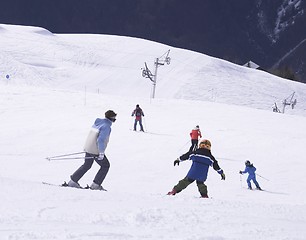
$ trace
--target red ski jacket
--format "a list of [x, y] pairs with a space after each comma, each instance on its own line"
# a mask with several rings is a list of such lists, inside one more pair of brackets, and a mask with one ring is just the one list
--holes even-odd
[[199, 136], [201, 138], [202, 137], [201, 132], [199, 129], [193, 129], [190, 133], [190, 135], [191, 139], [196, 140], [198, 140]]

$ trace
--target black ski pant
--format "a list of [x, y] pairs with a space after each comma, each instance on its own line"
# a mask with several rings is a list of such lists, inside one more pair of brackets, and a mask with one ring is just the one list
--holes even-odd
[[192, 139], [191, 142], [191, 146], [189, 150], [189, 152], [194, 151], [198, 149], [198, 140], [196, 139]]
[[91, 153], [86, 153], [85, 155], [85, 159], [84, 164], [77, 169], [71, 176], [71, 178], [74, 182], [78, 182], [90, 168], [91, 168], [94, 161], [100, 165], [100, 168], [94, 178], [93, 182], [99, 185], [101, 185], [107, 174], [109, 170], [110, 166], [110, 164], [105, 154], [103, 160], [98, 160], [98, 155], [90, 154]]
[[[181, 192], [184, 189], [189, 185], [195, 181], [194, 179], [191, 179], [187, 177], [185, 177], [185, 178], [179, 181], [179, 183], [173, 188], [177, 193]], [[207, 196], [207, 186], [205, 185], [203, 181], [201, 181], [197, 180], [196, 183], [199, 191], [202, 197], [203, 196]]]

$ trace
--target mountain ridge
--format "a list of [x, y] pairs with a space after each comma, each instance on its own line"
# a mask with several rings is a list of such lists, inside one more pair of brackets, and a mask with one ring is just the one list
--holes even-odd
[[[249, 2], [242, 0], [228, 1], [224, 2], [220, 0], [212, 1], [195, 0], [191, 2], [172, 0], [165, 1], [159, 0], [149, 0], [145, 1], [137, 0], [131, 2], [124, 0], [109, 1], [103, 0], [93, 0], [89, 2], [79, 2], [68, 0], [64, 2], [47, 0], [43, 3], [37, 0], [31, 0], [29, 4], [14, 0], [9, 2], [5, 2], [0, 10], [0, 22], [4, 23], [39, 26], [46, 28], [55, 33], [83, 33], [104, 34], [128, 36], [147, 39], [180, 48], [191, 50], [227, 60], [242, 65], [250, 60], [256, 62], [263, 68], [268, 70], [272, 69], [276, 62], [306, 37], [304, 29], [306, 18], [305, 12], [306, 8], [305, 2], [300, 0], [286, 0], [281, 2], [277, 0], [264, 1], [260, 0]], [[286, 63], [302, 82], [306, 82], [304, 59], [297, 60]]]
[[[0, 55], [1, 71], [3, 82], [14, 84], [40, 85], [48, 87], [82, 91], [86, 88], [86, 92], [97, 92], [105, 94], [145, 97], [149, 98], [152, 94], [152, 82], [142, 76], [142, 71], [145, 61], [150, 70], [154, 73], [154, 60], [170, 50], [171, 65], [160, 66], [157, 71], [156, 98], [179, 99], [209, 101], [239, 105], [262, 109], [271, 110], [276, 102], [280, 108], [284, 99], [295, 91], [295, 96], [298, 100], [298, 108], [287, 111], [304, 115], [306, 99], [305, 89], [306, 85], [277, 77], [266, 72], [252, 69], [234, 64], [230, 62], [200, 53], [138, 38], [95, 34], [53, 34], [49, 31], [41, 28], [6, 25], [0, 25], [5, 30], [0, 38], [0, 44], [6, 48]], [[33, 46], [33, 42], [40, 43]], [[5, 79], [7, 75], [10, 79]]]

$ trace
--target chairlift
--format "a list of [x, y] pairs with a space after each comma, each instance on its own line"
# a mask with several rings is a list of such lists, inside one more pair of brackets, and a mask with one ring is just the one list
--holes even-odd
[[277, 106], [277, 105], [275, 102], [274, 105], [272, 109], [273, 109], [273, 112], [281, 113], [281, 112]]
[[142, 76], [146, 78], [148, 78], [153, 82], [153, 86], [152, 97], [153, 99], [155, 96], [155, 91], [157, 79], [157, 72], [158, 66], [166, 65], [165, 64], [165, 62], [168, 66], [170, 64], [171, 58], [169, 57], [170, 49], [160, 57], [158, 59], [157, 57], [154, 63], [155, 67], [155, 74], [153, 75], [147, 66], [146, 61], [145, 64], [145, 68], [142, 68]]
[[291, 106], [292, 109], [294, 109], [294, 108], [297, 103], [297, 99], [295, 99], [293, 100], [295, 93], [294, 91], [292, 94], [285, 99], [283, 101], [283, 114], [285, 111], [285, 107], [287, 106]]
[[142, 76], [146, 78], [148, 78], [153, 82], [154, 82], [153, 77], [154, 76], [149, 69], [145, 61], [145, 68], [142, 68]]

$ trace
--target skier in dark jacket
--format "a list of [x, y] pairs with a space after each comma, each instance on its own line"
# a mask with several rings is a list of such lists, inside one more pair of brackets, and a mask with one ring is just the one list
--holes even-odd
[[208, 194], [207, 187], [204, 183], [206, 181], [209, 167], [212, 166], [214, 170], [216, 170], [221, 176], [221, 180], [225, 180], [225, 175], [223, 171], [219, 166], [217, 161], [211, 153], [211, 142], [205, 139], [200, 141], [198, 150], [192, 152], [188, 152], [184, 154], [174, 161], [174, 166], [179, 164], [182, 161], [188, 160], [192, 160], [192, 165], [186, 177], [178, 182], [178, 184], [173, 187], [172, 191], [168, 192], [168, 195], [174, 195], [180, 192], [193, 182], [196, 181], [197, 186], [202, 198], [208, 198]]
[[131, 116], [134, 116], [135, 114], [134, 130], [135, 132], [136, 130], [137, 122], [138, 122], [140, 126], [140, 130], [143, 131], [144, 131], [142, 123], [142, 117], [144, 117], [144, 114], [142, 110], [139, 105], [138, 103], [136, 106], [136, 109], [134, 109]]
[[244, 171], [239, 171], [240, 174], [244, 174], [247, 173], [249, 174], [247, 179], [248, 189], [252, 190], [251, 181], [253, 181], [253, 182], [258, 190], [262, 190], [259, 185], [259, 184], [256, 179], [256, 169], [254, 165], [253, 167], [253, 163], [252, 165], [248, 159], [245, 163], [245, 167], [246, 166]]

